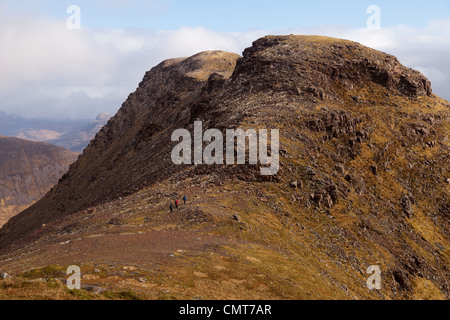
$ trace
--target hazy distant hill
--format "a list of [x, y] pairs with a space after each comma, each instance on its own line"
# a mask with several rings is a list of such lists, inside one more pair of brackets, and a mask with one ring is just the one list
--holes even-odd
[[9, 218], [23, 210], [38, 200], [49, 191], [51, 187], [57, 183], [59, 178], [68, 170], [70, 164], [77, 160], [78, 154], [72, 152], [57, 146], [45, 143], [35, 142], [10, 137], [0, 136], [0, 226], [4, 224]]
[[82, 153], [84, 149], [89, 143], [108, 121], [111, 117], [113, 116], [107, 113], [100, 113], [95, 120], [91, 121], [78, 130], [73, 131], [62, 134], [60, 136], [46, 140], [42, 140], [65, 148], [75, 152]]
[[33, 141], [47, 142], [70, 150], [74, 152], [81, 153], [83, 150], [95, 136], [98, 131], [106, 124], [111, 117], [109, 113], [102, 113], [98, 115], [96, 119], [92, 121], [86, 120], [56, 120], [34, 119], [28, 119], [16, 116], [10, 115], [0, 111], [0, 135], [11, 136]]

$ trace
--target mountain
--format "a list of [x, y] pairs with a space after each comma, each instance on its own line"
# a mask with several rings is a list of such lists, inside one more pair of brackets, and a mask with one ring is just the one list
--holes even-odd
[[69, 167], [76, 160], [78, 155], [62, 148], [48, 144], [33, 142], [11, 137], [0, 136], [0, 227], [14, 215], [27, 208], [41, 198], [54, 186]]
[[0, 135], [15, 137], [36, 141], [39, 141], [47, 139], [53, 139], [59, 137], [65, 132], [76, 131], [85, 126], [88, 121], [86, 120], [62, 120], [40, 119], [31, 119], [9, 114], [4, 112], [0, 112]]
[[97, 116], [95, 120], [89, 122], [82, 127], [77, 130], [70, 131], [66, 133], [63, 133], [57, 137], [52, 138], [44, 141], [63, 147], [78, 153], [82, 153], [84, 149], [108, 121], [112, 116], [108, 113], [102, 113]]
[[60, 146], [80, 154], [83, 150], [95, 136], [98, 131], [106, 124], [111, 117], [109, 113], [102, 113], [98, 115], [96, 119], [92, 121], [86, 120], [64, 120], [28, 119], [17, 116], [10, 115], [0, 111], [0, 135], [11, 136], [27, 140], [45, 142]]
[[[116, 115], [100, 131], [60, 182], [37, 203], [10, 220], [0, 231], [0, 269], [13, 274], [42, 275], [53, 267], [56, 271], [73, 264], [79, 265], [85, 275], [83, 281], [113, 290], [129, 290], [143, 294], [146, 298], [241, 299], [450, 299], [449, 272], [450, 259], [449, 159], [448, 135], [450, 104], [432, 93], [431, 84], [423, 75], [402, 65], [395, 57], [346, 40], [315, 36], [268, 36], [258, 40], [240, 56], [222, 51], [203, 52], [191, 57], [167, 60], [150, 70]], [[171, 151], [178, 144], [171, 139], [175, 129], [186, 129], [193, 134], [196, 121], [202, 121], [203, 133], [207, 129], [278, 129], [280, 140], [280, 165], [276, 176], [261, 176], [260, 165], [174, 165]], [[366, 284], [374, 266], [381, 271], [381, 290], [369, 290]], [[179, 209], [169, 213], [169, 204], [186, 195], [189, 201]]]

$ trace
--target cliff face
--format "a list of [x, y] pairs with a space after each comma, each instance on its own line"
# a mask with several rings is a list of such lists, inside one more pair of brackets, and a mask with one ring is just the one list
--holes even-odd
[[[169, 246], [156, 249], [158, 258], [176, 250], [174, 239], [185, 239], [185, 250], [192, 250], [183, 269], [174, 264], [163, 271], [174, 279], [171, 287], [178, 297], [191, 297], [202, 290], [214, 298], [392, 298], [449, 297], [449, 180], [449, 103], [433, 94], [428, 80], [418, 72], [402, 66], [395, 57], [348, 41], [323, 37], [291, 36], [270, 36], [257, 40], [241, 56], [223, 52], [203, 52], [192, 57], [164, 61], [146, 74], [137, 91], [131, 94], [118, 113], [100, 132], [58, 185], [39, 202], [10, 221], [0, 232], [0, 246], [5, 259], [13, 255], [8, 246], [30, 245], [37, 250], [28, 257], [42, 265], [74, 259], [86, 264], [108, 259], [148, 264], [154, 263], [144, 259], [148, 249], [140, 247], [145, 239]], [[171, 134], [176, 129], [185, 128], [192, 132], [194, 120], [203, 120], [203, 128], [280, 129], [280, 170], [275, 177], [261, 177], [259, 165], [175, 166], [171, 160]], [[367, 267], [378, 264], [383, 272], [384, 291], [368, 291], [365, 285]], [[166, 214], [168, 203], [188, 193], [192, 203], [175, 215]], [[81, 239], [73, 248], [90, 251], [89, 258], [71, 255], [56, 243]], [[199, 270], [205, 275], [194, 279], [176, 276]], [[51, 247], [56, 258], [44, 257], [35, 252]], [[191, 243], [194, 238], [210, 240], [201, 248]], [[206, 261], [202, 255], [211, 248], [208, 243], [218, 247]], [[94, 234], [98, 235], [94, 250], [87, 238]], [[3, 266], [14, 268], [21, 260], [13, 260]], [[229, 271], [218, 274], [214, 265]], [[117, 251], [105, 249], [117, 242]], [[238, 280], [232, 285], [227, 282], [231, 276]], [[121, 247], [127, 236], [127, 250]], [[181, 290], [188, 280], [190, 289]]]
[[62, 148], [47, 144], [34, 142], [13, 138], [0, 136], [0, 226], [7, 222], [9, 218], [30, 206], [45, 195], [58, 181], [61, 176], [68, 170], [70, 164], [76, 161], [78, 155]]

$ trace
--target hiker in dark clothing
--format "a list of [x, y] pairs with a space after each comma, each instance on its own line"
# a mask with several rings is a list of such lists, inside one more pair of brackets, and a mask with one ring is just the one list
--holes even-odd
[[179, 210], [179, 202], [177, 199], [175, 202], [176, 209]]
[[173, 205], [171, 202], [170, 207], [170, 212], [174, 211], [173, 210]]
[[185, 195], [183, 198], [184, 204], [186, 204], [187, 198]]

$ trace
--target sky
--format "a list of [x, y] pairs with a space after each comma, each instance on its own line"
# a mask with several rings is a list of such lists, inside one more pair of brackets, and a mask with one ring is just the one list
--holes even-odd
[[0, 111], [31, 118], [91, 119], [101, 112], [115, 113], [130, 93], [134, 91], [146, 72], [164, 59], [191, 55], [206, 50], [224, 50], [241, 54], [257, 38], [270, 34], [314, 34], [349, 39], [397, 56], [404, 65], [419, 70], [431, 80], [435, 93], [450, 101], [450, 0], [417, 1], [351, 0], [334, 1], [264, 0], [189, 0], [24, 0], [18, 1], [0, 0]]

